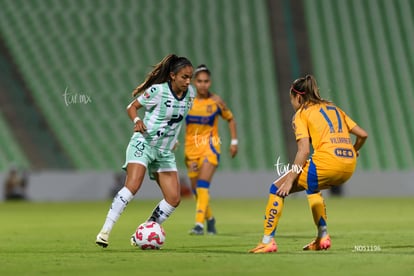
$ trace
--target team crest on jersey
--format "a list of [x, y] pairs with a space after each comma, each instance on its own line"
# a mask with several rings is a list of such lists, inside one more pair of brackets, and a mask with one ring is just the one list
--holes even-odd
[[212, 105], [207, 105], [206, 110], [207, 113], [212, 113], [212, 108], [213, 110]]

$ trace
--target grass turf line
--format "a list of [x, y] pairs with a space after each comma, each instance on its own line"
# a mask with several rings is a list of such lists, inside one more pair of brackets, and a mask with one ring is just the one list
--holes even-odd
[[218, 236], [189, 236], [188, 232], [194, 224], [194, 201], [186, 198], [164, 226], [167, 237], [165, 246], [160, 251], [143, 251], [129, 246], [129, 237], [138, 225], [146, 219], [157, 201], [149, 200], [138, 200], [131, 202], [112, 231], [109, 248], [101, 249], [93, 243], [105, 217], [111, 202], [42, 203], [16, 202], [0, 203], [0, 275], [114, 275], [122, 273], [160, 275], [210, 275], [216, 273], [223, 275], [250, 275], [260, 273], [274, 273], [336, 275], [406, 275], [414, 271], [414, 241], [413, 237], [414, 221], [414, 206], [412, 198], [351, 198], [327, 198], [328, 227], [332, 240], [332, 249], [321, 252], [304, 252], [300, 249], [313, 238], [316, 232], [306, 198], [287, 198], [276, 238], [280, 250], [275, 254], [247, 254], [248, 250], [256, 245], [262, 234], [263, 215], [266, 199], [211, 200], [217, 222]]

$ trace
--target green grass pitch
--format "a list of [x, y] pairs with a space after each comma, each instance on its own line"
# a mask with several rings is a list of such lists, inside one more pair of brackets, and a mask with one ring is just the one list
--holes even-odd
[[310, 211], [305, 198], [288, 198], [285, 202], [285, 208], [277, 233], [278, 252], [274, 254], [247, 254], [248, 250], [256, 245], [261, 237], [263, 213], [267, 197], [260, 199], [213, 199], [212, 204], [217, 222], [218, 236], [191, 236], [187, 233], [193, 225], [195, 201], [186, 198], [164, 226], [167, 236], [165, 246], [159, 251], [143, 251], [130, 246], [129, 238], [136, 226], [145, 220], [157, 201], [151, 200], [136, 200], [130, 203], [113, 230], [108, 248], [104, 249], [97, 247], [94, 242], [111, 202], [40, 203], [20, 202], [0, 203], [0, 275], [259, 275], [263, 273], [277, 275], [411, 275], [414, 271], [414, 199], [410, 198], [327, 198], [328, 225], [332, 240], [332, 247], [329, 251], [313, 252], [304, 252], [300, 249], [313, 238], [315, 233]]

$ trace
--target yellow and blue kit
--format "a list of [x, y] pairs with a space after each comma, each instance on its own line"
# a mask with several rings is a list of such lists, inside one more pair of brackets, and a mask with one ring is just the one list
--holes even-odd
[[191, 109], [186, 117], [185, 153], [186, 163], [188, 170], [188, 174], [190, 178], [197, 177], [199, 168], [203, 162], [207, 161], [212, 164], [217, 166], [220, 158], [220, 148], [221, 140], [218, 131], [218, 120], [220, 116], [226, 120], [231, 120], [233, 116], [232, 112], [227, 108], [223, 101], [211, 93], [210, 93], [208, 98], [195, 98]]
[[[308, 161], [300, 169], [297, 181], [299, 188], [306, 190], [307, 196], [312, 213], [315, 225], [326, 229], [327, 218], [325, 204], [322, 196], [320, 190], [329, 188], [337, 185], [341, 185], [351, 177], [356, 167], [356, 153], [350, 136], [350, 132], [357, 124], [338, 107], [330, 103], [321, 103], [308, 105], [301, 108], [297, 111], [293, 118], [292, 123], [295, 134], [296, 140], [304, 139], [310, 139], [313, 149], [313, 153]], [[274, 236], [283, 209], [284, 199], [276, 195], [278, 189], [276, 184], [282, 177], [271, 184], [268, 202], [266, 207], [264, 225], [264, 231], [265, 235]]]
[[356, 126], [356, 123], [338, 107], [332, 104], [326, 103], [320, 103], [303, 107], [296, 112], [293, 119], [293, 127], [295, 132], [296, 140], [304, 138], [310, 138], [314, 152], [309, 160], [302, 169], [298, 179], [298, 185], [303, 187], [309, 194], [316, 192], [321, 189], [325, 189], [343, 183], [350, 178], [356, 167], [356, 155], [350, 135], [350, 130]]

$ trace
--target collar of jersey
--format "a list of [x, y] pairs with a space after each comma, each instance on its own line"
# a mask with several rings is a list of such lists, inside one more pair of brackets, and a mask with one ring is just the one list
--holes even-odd
[[169, 89], [172, 94], [176, 100], [181, 101], [185, 98], [188, 91], [188, 89], [184, 92], [181, 98], [178, 98], [176, 94], [174, 93], [172, 88], [171, 83], [169, 80], [168, 83]]

